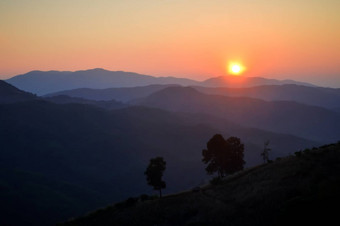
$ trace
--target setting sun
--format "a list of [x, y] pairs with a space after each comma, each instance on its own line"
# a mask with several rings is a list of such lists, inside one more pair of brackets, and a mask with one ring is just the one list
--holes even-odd
[[231, 62], [230, 64], [229, 62], [228, 70], [229, 74], [238, 75], [239, 75], [245, 71], [245, 67], [239, 63]]

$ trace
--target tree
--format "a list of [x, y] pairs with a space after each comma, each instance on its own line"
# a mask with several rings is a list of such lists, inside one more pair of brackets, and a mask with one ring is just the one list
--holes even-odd
[[263, 156], [264, 163], [269, 162], [269, 151], [271, 151], [271, 149], [267, 146], [269, 145], [269, 141], [266, 141], [264, 144], [264, 149], [262, 153], [261, 154], [262, 158]]
[[216, 134], [209, 140], [207, 144], [207, 148], [202, 151], [203, 158], [202, 161], [207, 164], [206, 170], [208, 174], [212, 174], [216, 172], [218, 173], [219, 178], [223, 177], [228, 174], [231, 174], [240, 170], [242, 170], [245, 163], [244, 159], [244, 146], [241, 142], [239, 138], [235, 137], [231, 137], [225, 140], [221, 134]]
[[162, 182], [163, 171], [164, 172], [166, 168], [166, 163], [163, 159], [162, 157], [151, 158], [149, 164], [145, 172], [143, 173], [146, 175], [147, 179], [147, 183], [151, 186], [153, 186], [154, 190], [159, 190], [160, 194], [160, 198], [162, 197], [162, 193], [161, 190], [165, 188], [166, 188], [166, 184], [163, 180]]

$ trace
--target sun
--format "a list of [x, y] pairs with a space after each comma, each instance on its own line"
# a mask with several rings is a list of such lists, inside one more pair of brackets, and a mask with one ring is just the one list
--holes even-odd
[[241, 69], [240, 65], [233, 65], [231, 68], [232, 72], [235, 74], [236, 74], [240, 73]]
[[245, 71], [245, 67], [240, 63], [234, 62], [230, 62], [228, 66], [228, 70], [229, 74], [235, 75], [239, 75], [243, 73]]

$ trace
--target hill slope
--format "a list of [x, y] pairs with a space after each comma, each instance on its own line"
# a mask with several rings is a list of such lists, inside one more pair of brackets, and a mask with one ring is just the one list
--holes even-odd
[[329, 145], [311, 151], [307, 150], [296, 155], [275, 161], [271, 164], [261, 165], [228, 177], [218, 185], [204, 187], [200, 189], [167, 196], [159, 200], [150, 200], [146, 201], [130, 199], [125, 202], [99, 210], [88, 215], [63, 224], [61, 225], [104, 225], [205, 225], [264, 226], [298, 224], [305, 225], [313, 224], [330, 225], [337, 220], [337, 208], [340, 198], [340, 143]]
[[33, 100], [38, 98], [34, 95], [30, 93], [20, 90], [4, 81], [0, 80], [0, 104], [3, 103], [12, 103], [22, 101]]

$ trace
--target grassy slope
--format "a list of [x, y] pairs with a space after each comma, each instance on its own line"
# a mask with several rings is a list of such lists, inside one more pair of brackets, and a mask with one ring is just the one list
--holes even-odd
[[84, 217], [69, 221], [64, 225], [243, 225], [285, 225], [293, 223], [306, 225], [313, 222], [326, 225], [332, 220], [336, 219], [336, 208], [331, 207], [333, 204], [337, 206], [340, 200], [340, 143], [328, 145], [311, 151], [305, 151], [300, 154], [277, 160], [272, 163], [258, 166], [228, 177], [218, 185], [209, 185], [196, 192], [190, 191], [167, 196], [159, 200], [138, 201], [134, 202], [129, 201], [105, 208], [89, 214]]

